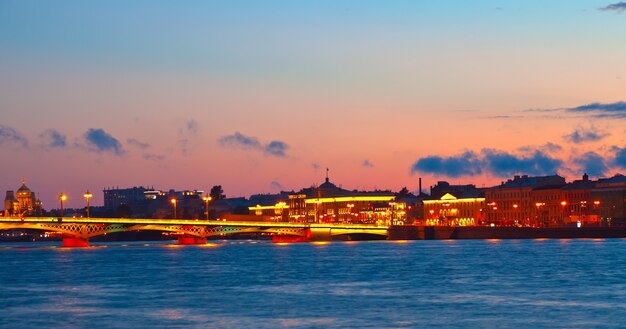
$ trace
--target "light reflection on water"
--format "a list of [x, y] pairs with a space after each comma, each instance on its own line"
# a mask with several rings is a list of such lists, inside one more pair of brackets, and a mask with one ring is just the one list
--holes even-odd
[[590, 327], [621, 328], [626, 310], [626, 244], [625, 239], [585, 240], [457, 240], [453, 241], [353, 242], [271, 244], [265, 241], [220, 241], [201, 246], [181, 246], [160, 242], [102, 243], [86, 248], [60, 248], [47, 243], [0, 244], [0, 304], [2, 308], [0, 327], [126, 328], [130, 327], [275, 328], [411, 328], [434, 327], [479, 328], [535, 328], [539, 327], [586, 328]]

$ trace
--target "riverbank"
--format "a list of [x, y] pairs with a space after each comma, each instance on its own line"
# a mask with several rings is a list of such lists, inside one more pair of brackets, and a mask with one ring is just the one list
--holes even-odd
[[574, 227], [552, 228], [512, 227], [498, 227], [478, 226], [456, 227], [430, 226], [394, 226], [389, 228], [389, 240], [431, 240], [454, 239], [535, 239], [539, 238], [560, 239], [591, 238], [626, 238], [626, 227], [584, 227], [578, 228]]

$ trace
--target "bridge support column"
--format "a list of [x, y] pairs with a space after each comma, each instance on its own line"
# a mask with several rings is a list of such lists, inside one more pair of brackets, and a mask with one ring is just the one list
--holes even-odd
[[181, 245], [189, 245], [206, 244], [207, 242], [207, 238], [205, 237], [190, 236], [184, 235], [180, 235], [178, 238], [178, 244]]
[[88, 239], [86, 238], [69, 237], [65, 237], [63, 238], [62, 239], [62, 246], [65, 247], [88, 247], [89, 245]]
[[294, 235], [289, 235], [281, 234], [273, 235], [272, 238], [272, 242], [275, 243], [291, 243], [300, 242], [319, 241], [317, 240], [312, 240], [312, 234], [311, 229], [307, 229], [306, 228], [304, 236]]

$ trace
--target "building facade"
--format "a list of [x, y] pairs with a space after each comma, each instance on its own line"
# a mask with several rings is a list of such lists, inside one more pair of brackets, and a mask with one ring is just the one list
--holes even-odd
[[363, 224], [380, 225], [395, 225], [404, 224], [407, 219], [407, 207], [405, 203], [395, 201], [395, 195], [389, 191], [377, 191], [369, 192], [343, 189], [330, 182], [328, 176], [323, 184], [316, 187], [307, 188], [290, 195], [286, 205], [288, 210], [288, 218], [289, 222], [324, 223]]
[[32, 192], [26, 185], [24, 180], [21, 186], [16, 193], [12, 190], [6, 191], [4, 203], [4, 216], [16, 216], [39, 215], [43, 212], [41, 201], [36, 196], [35, 192]]
[[425, 225], [430, 226], [468, 226], [483, 225], [486, 219], [485, 208], [486, 207], [485, 198], [481, 196], [471, 197], [459, 198], [449, 193], [447, 193], [438, 199], [423, 200], [425, 219]]
[[485, 224], [497, 226], [530, 226], [534, 227], [545, 226], [545, 212], [548, 205], [552, 210], [552, 204], [540, 200], [544, 199], [533, 193], [533, 190], [549, 186], [554, 187], [560, 192], [559, 188], [565, 185], [565, 178], [557, 175], [531, 177], [525, 175], [521, 176], [517, 176], [504, 182], [499, 185], [485, 190], [486, 210], [487, 215]]

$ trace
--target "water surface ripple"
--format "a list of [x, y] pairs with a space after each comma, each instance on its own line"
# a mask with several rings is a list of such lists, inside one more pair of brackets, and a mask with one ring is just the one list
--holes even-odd
[[626, 324], [626, 239], [589, 240], [497, 240], [378, 242], [281, 244], [224, 241], [204, 247], [137, 242], [100, 244], [94, 247], [73, 249], [55, 247], [51, 244], [0, 244], [0, 328], [54, 328], [326, 328], [330, 327], [363, 328], [624, 328]]

